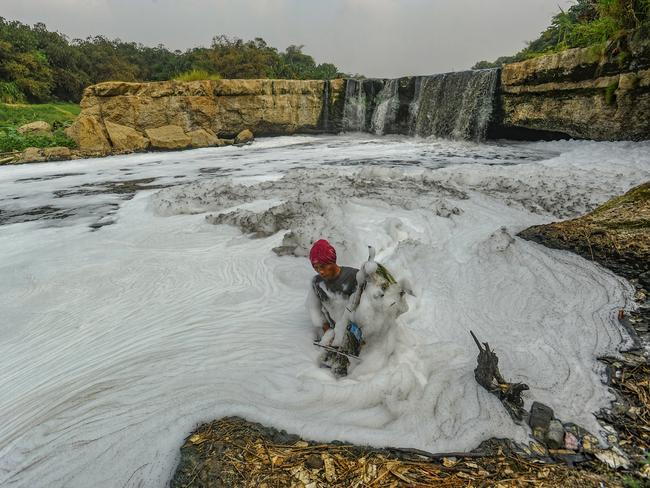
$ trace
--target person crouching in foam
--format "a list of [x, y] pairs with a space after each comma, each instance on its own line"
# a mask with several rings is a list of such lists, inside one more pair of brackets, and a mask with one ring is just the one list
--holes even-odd
[[[312, 280], [308, 298], [308, 307], [312, 321], [317, 330], [317, 335], [322, 345], [330, 345], [334, 337], [334, 328], [337, 322], [343, 319], [346, 307], [350, 297], [356, 290], [358, 269], [337, 265], [336, 251], [327, 240], [322, 239], [315, 242], [310, 251], [309, 258], [314, 270], [318, 273]], [[339, 350], [342, 353], [355, 356], [359, 354], [362, 340], [361, 329], [355, 324], [351, 322], [346, 327], [346, 335]], [[345, 355], [327, 351], [321, 358], [322, 363], [331, 368], [334, 375], [338, 377], [346, 376], [349, 360]]]

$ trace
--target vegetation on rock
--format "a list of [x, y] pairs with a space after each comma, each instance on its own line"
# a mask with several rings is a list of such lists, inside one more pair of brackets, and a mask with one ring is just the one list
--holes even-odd
[[0, 102], [11, 103], [24, 102], [79, 101], [86, 86], [105, 81], [164, 81], [203, 72], [223, 78], [332, 79], [342, 75], [332, 63], [317, 64], [312, 57], [302, 52], [303, 46], [290, 46], [282, 53], [260, 38], [250, 41], [215, 35], [210, 48], [198, 47], [184, 51], [171, 51], [164, 46], [149, 47], [133, 42], [108, 39], [102, 36], [71, 40], [63, 34], [50, 31], [41, 23], [30, 26], [0, 17]]
[[183, 73], [173, 78], [177, 81], [186, 82], [194, 81], [211, 80], [220, 80], [221, 76], [218, 74], [210, 73], [204, 70], [194, 69], [193, 70]]
[[[577, 0], [577, 3], [565, 11], [561, 9], [559, 13], [553, 17], [551, 24], [536, 40], [529, 42], [528, 46], [513, 56], [502, 56], [493, 62], [481, 61], [473, 65], [474, 69], [499, 67], [505, 64], [520, 61], [541, 55], [559, 52], [571, 48], [592, 47], [599, 53], [604, 50], [608, 42], [613, 42], [628, 37], [647, 38], [650, 31], [650, 0]], [[622, 50], [619, 54], [621, 63], [625, 61], [626, 52]]]

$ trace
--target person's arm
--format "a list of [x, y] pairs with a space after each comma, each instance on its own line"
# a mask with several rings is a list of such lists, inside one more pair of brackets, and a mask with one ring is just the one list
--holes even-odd
[[322, 306], [320, 300], [316, 294], [312, 285], [309, 289], [307, 300], [307, 306], [313, 326], [317, 328], [322, 328], [323, 332], [325, 332], [330, 328], [325, 316], [322, 311]]

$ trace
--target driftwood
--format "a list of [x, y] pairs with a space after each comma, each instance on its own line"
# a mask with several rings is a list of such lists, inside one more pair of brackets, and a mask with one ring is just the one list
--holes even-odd
[[515, 422], [520, 423], [527, 418], [528, 413], [524, 408], [524, 402], [521, 395], [523, 391], [529, 390], [528, 384], [520, 383], [510, 383], [505, 380], [501, 374], [498, 367], [498, 357], [490, 348], [487, 342], [481, 344], [473, 332], [469, 331], [479, 349], [479, 354], [477, 358], [477, 366], [474, 371], [476, 381], [489, 392], [497, 396]]
[[16, 159], [14, 156], [4, 157], [3, 158], [1, 154], [0, 157], [0, 165], [5, 164], [12, 162]]

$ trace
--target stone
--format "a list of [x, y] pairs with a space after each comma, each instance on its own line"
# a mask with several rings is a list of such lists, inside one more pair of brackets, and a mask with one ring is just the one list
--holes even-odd
[[192, 147], [205, 147], [223, 145], [225, 144], [220, 143], [220, 139], [209, 129], [196, 129], [198, 130], [191, 131], [187, 133], [187, 136], [190, 137]]
[[550, 420], [549, 427], [545, 438], [547, 446], [552, 449], [559, 449], [564, 446], [564, 442], [565, 432], [563, 426], [561, 422], [557, 420]]
[[39, 134], [37, 133], [47, 134], [52, 132], [52, 126], [48, 123], [44, 121], [35, 121], [21, 126], [17, 129], [20, 134]]
[[65, 130], [66, 135], [74, 140], [81, 151], [85, 153], [94, 153], [107, 154], [111, 149], [111, 145], [108, 139], [103, 122], [100, 122], [97, 116], [89, 114], [84, 114], [82, 109], [82, 112], [68, 129]]
[[235, 139], [235, 144], [240, 144], [250, 142], [254, 140], [254, 136], [252, 132], [248, 129], [246, 129], [237, 134], [237, 135]]
[[151, 129], [146, 129], [145, 132], [150, 141], [152, 148], [157, 149], [175, 150], [180, 149], [185, 149], [191, 145], [191, 138], [185, 133], [181, 127], [173, 125], [169, 125]]
[[585, 435], [582, 440], [582, 447], [585, 452], [592, 453], [596, 450], [598, 449], [599, 443], [598, 439], [591, 435]]
[[549, 425], [551, 421], [554, 417], [554, 413], [551, 408], [539, 402], [534, 402], [531, 407], [529, 421], [529, 425], [533, 430], [537, 428], [541, 429], [544, 432], [548, 431]]
[[19, 162], [23, 163], [36, 162], [40, 162], [45, 161], [45, 157], [43, 154], [41, 149], [34, 147], [30, 147], [24, 150]]
[[595, 452], [596, 458], [608, 466], [612, 469], [616, 469], [621, 468], [626, 469], [631, 465], [626, 455], [618, 448], [615, 446], [608, 450], [603, 450]]
[[530, 449], [531, 453], [532, 453], [538, 456], [544, 457], [548, 456], [548, 452], [546, 446], [536, 441], [531, 441], [529, 444]]
[[626, 91], [635, 89], [638, 86], [639, 80], [638, 76], [634, 73], [626, 73], [620, 75], [618, 85], [618, 90]]
[[577, 437], [573, 434], [570, 432], [566, 432], [564, 438], [564, 446], [565, 448], [570, 450], [577, 451], [579, 448], [579, 441]]
[[44, 157], [48, 160], [66, 160], [70, 159], [72, 155], [72, 151], [67, 147], [60, 146], [56, 147], [47, 148], [43, 149], [43, 153]]
[[143, 136], [133, 128], [122, 125], [105, 120], [105, 126], [112, 145], [114, 150], [121, 152], [129, 152], [146, 150], [149, 146], [149, 140]]

